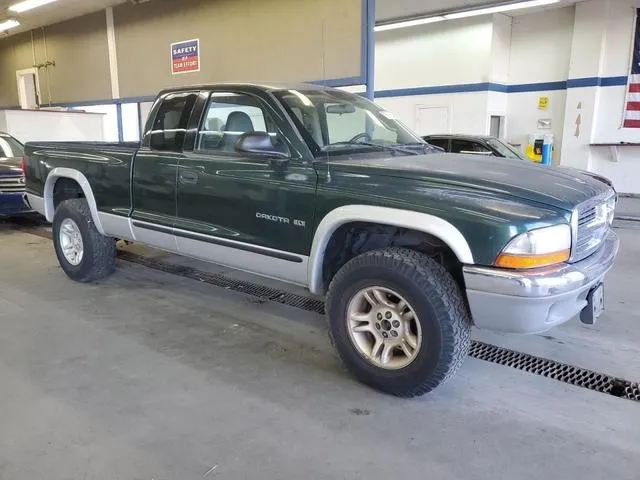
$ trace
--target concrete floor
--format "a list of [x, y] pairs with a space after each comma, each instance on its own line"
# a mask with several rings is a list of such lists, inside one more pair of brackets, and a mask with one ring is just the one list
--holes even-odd
[[[406, 401], [383, 395], [356, 383], [344, 373], [328, 343], [322, 317], [119, 261], [117, 273], [101, 285], [79, 285], [68, 280], [57, 265], [49, 240], [0, 227], [0, 479], [109, 479], [144, 480], [255, 479], [396, 479], [425, 477], [435, 479], [637, 479], [640, 474], [640, 403], [621, 399], [470, 358], [455, 378], [428, 396]], [[607, 310], [597, 327], [584, 327], [575, 321], [538, 337], [513, 337], [474, 332], [476, 338], [640, 381], [640, 274], [640, 224], [629, 224], [617, 230], [622, 238], [622, 255], [607, 283]]]

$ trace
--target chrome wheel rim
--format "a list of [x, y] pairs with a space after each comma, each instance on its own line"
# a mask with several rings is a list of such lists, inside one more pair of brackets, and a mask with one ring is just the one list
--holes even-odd
[[396, 370], [404, 368], [413, 362], [419, 353], [422, 341], [422, 333], [419, 320], [412, 306], [400, 295], [391, 289], [380, 287], [367, 287], [357, 292], [352, 298], [348, 306], [346, 319], [349, 336], [354, 346], [361, 355], [372, 364], [378, 367], [389, 370]]
[[78, 266], [82, 261], [84, 252], [82, 236], [79, 228], [77, 224], [74, 220], [67, 218], [62, 221], [60, 228], [59, 235], [60, 247], [67, 262], [74, 266]]

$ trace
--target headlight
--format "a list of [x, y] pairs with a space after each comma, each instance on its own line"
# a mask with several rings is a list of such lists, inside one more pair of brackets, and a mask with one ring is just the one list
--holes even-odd
[[608, 199], [604, 206], [604, 215], [606, 215], [606, 220], [609, 225], [612, 225], [613, 220], [614, 220], [616, 204], [617, 204], [617, 199], [616, 194]]
[[500, 267], [518, 269], [524, 269], [548, 266], [566, 261], [570, 258], [571, 250], [571, 229], [568, 223], [532, 230], [519, 235], [512, 239], [497, 258], [495, 264]]

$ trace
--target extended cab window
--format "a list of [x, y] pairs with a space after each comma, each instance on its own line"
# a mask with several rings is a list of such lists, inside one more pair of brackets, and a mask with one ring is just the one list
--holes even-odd
[[272, 137], [274, 142], [278, 141], [278, 133], [274, 122], [259, 100], [249, 95], [243, 94], [220, 92], [214, 92], [211, 96], [197, 137], [196, 148], [202, 150], [234, 152], [236, 142], [243, 133], [252, 132], [268, 132]]
[[150, 146], [152, 150], [171, 151], [178, 152], [182, 151], [188, 122], [194, 105], [197, 98], [197, 94], [193, 92], [183, 92], [169, 95], [165, 98], [159, 108], [154, 122], [150, 140]]

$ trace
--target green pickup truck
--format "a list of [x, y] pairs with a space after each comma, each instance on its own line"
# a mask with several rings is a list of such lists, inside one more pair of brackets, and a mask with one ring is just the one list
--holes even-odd
[[27, 143], [23, 168], [26, 176], [26, 202], [53, 224], [55, 252], [63, 270], [72, 280], [91, 283], [113, 272], [118, 238], [306, 287], [311, 293], [325, 298], [331, 340], [348, 371], [358, 380], [380, 391], [403, 397], [425, 394], [453, 375], [468, 354], [471, 326], [509, 333], [538, 333], [577, 317], [591, 325], [603, 309], [603, 278], [613, 264], [620, 244], [611, 227], [618, 195], [607, 180], [588, 173], [498, 158], [443, 154], [408, 129], [391, 114], [358, 95], [314, 85], [223, 84], [170, 89], [160, 93], [151, 110], [141, 144], [73, 143]]

